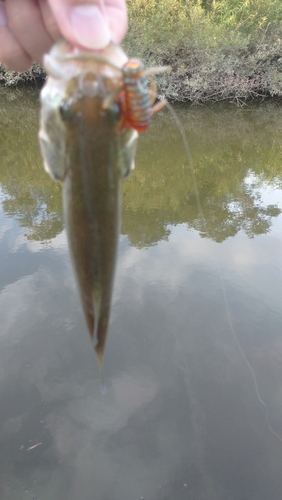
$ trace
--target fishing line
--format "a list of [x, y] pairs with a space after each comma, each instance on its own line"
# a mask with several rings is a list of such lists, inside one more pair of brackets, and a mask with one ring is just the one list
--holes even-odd
[[[265, 414], [267, 426], [271, 433], [282, 442], [282, 438], [272, 427], [269, 420], [269, 410], [260, 393], [256, 376], [254, 371], [240, 343], [233, 325], [225, 287], [220, 268], [214, 264], [216, 270], [220, 279], [220, 284], [225, 306], [228, 325], [233, 338], [242, 357], [251, 375], [255, 389], [255, 393], [259, 402], [265, 409]], [[186, 134], [185, 134], [183, 126], [177, 114], [171, 105], [167, 102], [165, 98], [155, 95], [162, 101], [163, 101], [170, 112], [182, 137], [183, 144], [189, 164], [193, 186], [195, 194], [198, 210], [207, 235], [207, 227], [206, 220], [203, 213], [196, 176], [195, 174], [193, 158], [191, 152]]]
[[233, 326], [232, 320], [226, 293], [220, 269], [218, 269], [223, 296], [226, 309], [226, 313], [228, 324], [234, 340], [243, 359], [245, 363], [251, 374], [253, 381], [256, 395], [258, 400], [265, 409], [266, 414], [266, 422], [270, 432], [282, 442], [282, 438], [279, 434], [275, 432], [271, 425], [269, 421], [269, 410], [260, 393], [255, 373], [239, 341], [235, 330]]
[[[181, 135], [182, 139], [183, 146], [187, 156], [192, 180], [193, 187], [196, 199], [197, 207], [200, 215], [205, 224], [205, 221], [200, 200], [199, 192], [198, 187], [197, 181], [195, 173], [193, 158], [191, 152], [186, 134], [185, 134], [183, 126], [177, 114], [170, 103], [162, 96], [157, 94], [156, 92], [149, 89], [149, 94], [158, 99], [165, 105], [171, 114], [178, 129]], [[142, 89], [142, 92], [145, 93], [147, 89]]]
[[184, 130], [183, 126], [180, 121], [177, 114], [171, 105], [165, 99], [161, 97], [160, 100], [165, 103], [166, 106], [170, 112], [174, 120], [181, 135], [183, 143], [184, 148], [187, 156], [190, 169], [191, 176], [198, 209], [200, 215], [205, 225], [205, 221], [202, 209], [199, 193], [197, 181], [195, 173], [194, 165], [192, 156], [188, 141]]

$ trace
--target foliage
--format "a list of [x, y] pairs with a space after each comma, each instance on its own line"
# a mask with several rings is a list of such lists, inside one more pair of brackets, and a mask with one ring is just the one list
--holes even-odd
[[161, 81], [159, 86], [169, 100], [190, 101], [194, 103], [227, 100], [235, 102], [240, 105], [251, 99], [263, 99], [267, 97], [282, 97], [282, 74], [281, 39], [276, 39], [270, 44], [239, 43], [232, 47], [222, 47], [221, 50], [210, 48], [190, 52], [191, 57], [182, 55], [186, 48], [182, 48], [181, 55], [177, 56], [177, 51], [175, 59], [171, 58], [172, 72], [165, 87]]
[[196, 46], [202, 45], [212, 40], [218, 30], [218, 28], [210, 23], [209, 17], [205, 12], [200, 3], [196, 1], [190, 3], [179, 0], [128, 0], [129, 20], [129, 31], [125, 43], [126, 48], [131, 56], [132, 52], [139, 53], [143, 52], [146, 56], [146, 52], [154, 49], [160, 53], [172, 49], [189, 37], [189, 43]]
[[130, 30], [124, 44], [130, 56], [138, 56], [149, 66], [165, 64], [172, 67], [171, 75], [161, 75], [157, 78], [159, 90], [170, 100], [200, 102], [224, 100], [232, 100], [240, 104], [250, 99], [264, 97], [282, 97], [282, 60], [281, 56], [282, 4], [280, 0], [161, 0], [128, 0]]
[[[238, 33], [242, 33], [244, 37], [253, 38], [261, 37], [264, 31], [274, 27], [281, 27], [282, 19], [282, 5], [281, 0], [179, 0], [128, 0], [128, 5], [130, 25], [130, 32], [131, 42], [138, 32], [141, 37], [140, 44], [148, 41], [170, 45], [183, 41], [183, 36], [196, 44], [208, 43], [214, 45], [213, 41], [219, 34], [219, 39], [216, 43], [226, 43], [226, 35], [229, 42], [236, 38]], [[173, 39], [167, 37], [169, 33]]]
[[[282, 212], [278, 206], [264, 202], [260, 193], [260, 187], [266, 185], [282, 188], [282, 150], [281, 141], [282, 129], [281, 110], [272, 104], [261, 108], [236, 110], [218, 105], [213, 107], [185, 107], [176, 110], [189, 140], [203, 215], [199, 213], [190, 167], [180, 134], [168, 112], [164, 110], [157, 115], [147, 133], [141, 135], [136, 162], [136, 169], [129, 178], [123, 182], [123, 221], [122, 232], [128, 236], [132, 245], [139, 247], [152, 245], [169, 236], [171, 225], [186, 224], [188, 228], [196, 230], [204, 237], [220, 242], [242, 230], [250, 237], [268, 232], [273, 219]], [[20, 226], [26, 228], [26, 237], [31, 240], [48, 241], [60, 233], [63, 229], [60, 185], [52, 181], [43, 169], [37, 140], [38, 120], [38, 93], [2, 89], [0, 95], [1, 117], [0, 124], [1, 160], [0, 183], [2, 195], [2, 210], [6, 216], [17, 220]]]
[[19, 85], [23, 83], [28, 83], [31, 85], [37, 85], [41, 86], [45, 79], [46, 78], [45, 73], [41, 66], [35, 62], [32, 66], [28, 71], [21, 73], [15, 72], [17, 71], [7, 70], [0, 62], [0, 84], [7, 86], [14, 86]]
[[54, 183], [44, 171], [37, 137], [38, 133], [39, 111], [38, 92], [17, 89], [15, 90], [2, 88], [0, 95], [1, 118], [0, 123], [1, 169], [1, 176], [0, 183], [3, 196], [2, 209], [7, 216], [16, 219], [20, 226], [27, 229], [26, 237], [30, 240], [45, 241], [53, 238], [63, 230], [63, 220], [61, 204], [61, 188], [59, 184]]
[[[124, 47], [130, 57], [139, 57], [148, 66], [169, 65], [173, 68], [171, 74], [162, 74], [157, 77], [158, 89], [168, 100], [197, 103], [226, 100], [233, 101], [240, 105], [251, 99], [270, 97], [282, 97], [282, 59], [281, 55], [282, 23], [282, 0], [128, 0], [129, 22], [129, 31], [124, 43]], [[34, 65], [31, 71], [21, 74], [7, 70], [0, 64], [0, 84], [9, 85], [17, 85], [24, 81], [38, 85], [44, 80], [44, 73], [39, 65]]]
[[209, 110], [184, 107], [176, 111], [184, 125], [184, 130], [188, 138], [193, 160], [203, 215], [200, 217], [188, 159], [178, 130], [167, 112], [155, 119], [153, 134], [149, 132], [141, 138], [136, 170], [128, 181], [123, 184], [124, 200], [123, 223], [123, 233], [128, 235], [132, 244], [139, 247], [148, 246], [168, 237], [170, 225], [187, 224], [188, 228], [198, 230], [203, 237], [219, 242], [236, 235], [237, 231], [243, 231], [251, 238], [256, 235], [266, 233], [270, 230], [272, 218], [277, 216], [282, 212], [278, 206], [264, 203], [261, 198], [260, 187], [268, 184], [282, 188], [282, 171], [281, 166], [282, 152], [281, 141], [282, 127], [280, 121], [281, 111], [274, 106], [270, 106], [260, 109], [235, 111], [217, 106]]
[[241, 31], [248, 34], [258, 33], [272, 25], [280, 25], [282, 18], [282, 5], [280, 0], [215, 0], [213, 7], [213, 15], [215, 21], [229, 28]]

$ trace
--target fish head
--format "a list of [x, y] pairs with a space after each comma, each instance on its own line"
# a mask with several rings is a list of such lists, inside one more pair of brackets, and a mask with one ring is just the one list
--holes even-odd
[[[99, 127], [102, 134], [103, 128], [101, 117], [108, 115], [104, 125], [110, 124], [115, 129], [118, 135], [118, 123], [120, 119], [120, 111], [117, 102], [118, 95], [123, 85], [123, 73], [122, 69], [128, 58], [120, 46], [110, 43], [105, 49], [95, 52], [82, 51], [73, 47], [64, 40], [59, 40], [44, 58], [44, 65], [47, 72], [48, 78], [41, 92], [41, 111], [39, 139], [45, 170], [55, 180], [63, 181], [67, 173], [70, 161], [70, 149], [69, 144], [72, 138], [74, 128], [79, 120], [83, 120], [84, 126]], [[120, 146], [119, 162], [122, 175], [132, 169], [135, 151], [132, 147], [132, 137], [137, 135], [130, 129], [124, 129], [118, 139]], [[132, 154], [126, 153], [129, 143]]]

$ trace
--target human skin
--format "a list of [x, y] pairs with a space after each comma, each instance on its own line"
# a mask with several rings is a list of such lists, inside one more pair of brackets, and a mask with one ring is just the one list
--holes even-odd
[[95, 50], [106, 47], [111, 40], [117, 43], [121, 43], [127, 31], [127, 13], [125, 0], [16, 0], [0, 0], [0, 60], [7, 68], [18, 71], [26, 71], [34, 61], [41, 63], [43, 55], [48, 52], [52, 44], [62, 36], [73, 45], [84, 49]]

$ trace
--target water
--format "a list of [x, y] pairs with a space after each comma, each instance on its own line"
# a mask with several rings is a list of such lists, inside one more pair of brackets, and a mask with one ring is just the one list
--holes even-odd
[[198, 186], [202, 210], [199, 216], [190, 170], [179, 134], [166, 111], [159, 113], [148, 132], [141, 137], [135, 171], [123, 186], [123, 223], [110, 327], [105, 355], [106, 396], [100, 394], [100, 375], [83, 318], [71, 268], [63, 225], [59, 185], [53, 183], [43, 171], [37, 143], [38, 100], [36, 94], [25, 92], [7, 92], [2, 91], [0, 129], [1, 158], [0, 181], [1, 195], [0, 256], [0, 495], [3, 500], [39, 499], [74, 500], [188, 500], [280, 500], [282, 487], [281, 463], [282, 457], [282, 167], [282, 110], [274, 105], [242, 110], [222, 107], [178, 110], [189, 140]]

